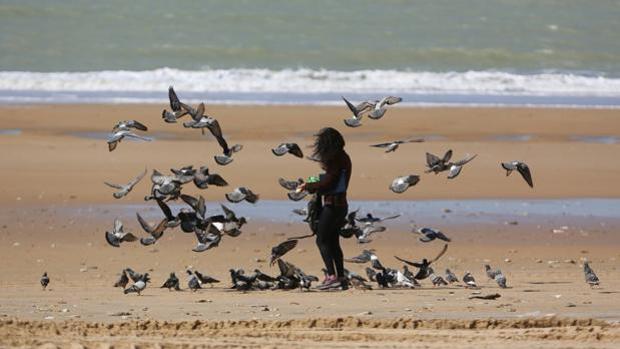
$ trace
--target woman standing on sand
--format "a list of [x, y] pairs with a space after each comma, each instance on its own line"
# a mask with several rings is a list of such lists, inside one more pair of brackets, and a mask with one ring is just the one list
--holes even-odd
[[304, 183], [300, 189], [319, 194], [323, 196], [323, 205], [318, 222], [316, 242], [327, 271], [325, 279], [322, 284], [318, 286], [319, 289], [348, 288], [348, 282], [344, 276], [343, 255], [339, 240], [340, 230], [344, 224], [345, 218], [348, 212], [348, 205], [346, 193], [351, 175], [352, 165], [350, 157], [344, 150], [345, 142], [343, 136], [334, 128], [329, 127], [321, 129], [315, 136], [312, 158], [317, 159], [325, 173], [321, 175], [318, 182], [310, 183]]

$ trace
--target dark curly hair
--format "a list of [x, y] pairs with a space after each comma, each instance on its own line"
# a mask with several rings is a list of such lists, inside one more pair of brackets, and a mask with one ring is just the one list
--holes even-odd
[[312, 158], [327, 166], [334, 158], [344, 150], [345, 142], [341, 133], [337, 130], [331, 127], [325, 127], [315, 134], [315, 140], [313, 146]]

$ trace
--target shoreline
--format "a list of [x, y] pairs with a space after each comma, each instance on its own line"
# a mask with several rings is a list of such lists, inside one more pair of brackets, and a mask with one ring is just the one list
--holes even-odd
[[[208, 106], [207, 112], [217, 117], [229, 142], [245, 145], [229, 166], [215, 166], [212, 156], [221, 150], [212, 138], [160, 120], [164, 104], [145, 105], [31, 105], [23, 107], [1, 106], [0, 131], [0, 183], [0, 253], [4, 258], [0, 288], [0, 346], [127, 346], [153, 347], [230, 346], [291, 348], [334, 347], [445, 347], [446, 341], [459, 341], [458, 349], [501, 346], [514, 348], [578, 346], [612, 349], [620, 335], [614, 322], [620, 321], [620, 311], [614, 299], [620, 288], [619, 218], [596, 216], [614, 210], [620, 200], [620, 163], [612, 161], [620, 151], [620, 114], [617, 110], [516, 108], [394, 108], [379, 122], [366, 121], [358, 130], [342, 126], [343, 107], [253, 106]], [[452, 239], [447, 254], [433, 265], [440, 274], [450, 267], [459, 277], [470, 270], [482, 288], [434, 287], [425, 279], [419, 289], [381, 289], [332, 292], [269, 291], [242, 293], [230, 290], [229, 268], [259, 269], [273, 276], [278, 270], [268, 264], [271, 248], [289, 237], [308, 234], [308, 226], [284, 210], [306, 204], [283, 201], [286, 192], [277, 184], [277, 177], [296, 178], [320, 171], [314, 163], [292, 157], [275, 158], [269, 150], [281, 142], [298, 142], [305, 152], [314, 132], [325, 125], [342, 130], [354, 163], [349, 209], [378, 214], [403, 213], [399, 219], [386, 222], [387, 231], [377, 234], [371, 244], [359, 244], [353, 239], [342, 239], [344, 257], [357, 256], [363, 249], [374, 248], [384, 266], [402, 269], [394, 255], [413, 260], [435, 257], [443, 244], [419, 242], [410, 225], [431, 226], [442, 230]], [[219, 213], [226, 192], [243, 185], [262, 195], [257, 205], [241, 204], [229, 206], [250, 219], [239, 238], [224, 237], [218, 248], [202, 253], [192, 252], [197, 237], [174, 230], [167, 232], [156, 244], [145, 248], [135, 241], [114, 249], [103, 238], [117, 216], [139, 237], [145, 236], [134, 216], [137, 210], [151, 223], [162, 217], [157, 204], [142, 201], [151, 186], [147, 175], [124, 200], [115, 200], [103, 182], [124, 183], [146, 168], [163, 172], [189, 164], [208, 167], [228, 180], [228, 187], [199, 190], [191, 183], [184, 187], [185, 193], [205, 196], [208, 214]], [[441, 154], [453, 148], [456, 160], [468, 153], [478, 155], [455, 180], [448, 180], [444, 175], [423, 174], [425, 152]], [[124, 142], [113, 152], [108, 151], [104, 136], [118, 120], [137, 119], [148, 125], [152, 143]], [[194, 292], [172, 292], [158, 288], [173, 270], [186, 288], [185, 269], [192, 268], [222, 281], [214, 287]], [[284, 259], [313, 275], [322, 276], [320, 257], [313, 239], [303, 239]], [[125, 267], [152, 274], [152, 280], [142, 296], [127, 295], [112, 286]], [[525, 160], [532, 170], [535, 186], [533, 190], [515, 173], [507, 178], [498, 161]], [[413, 172], [422, 175], [420, 183], [399, 196], [386, 188], [394, 176]], [[387, 154], [368, 145], [413, 136], [425, 137], [426, 142], [403, 145], [396, 153]], [[501, 289], [485, 276], [484, 263], [504, 271], [510, 288]], [[587, 259], [601, 280], [600, 288], [590, 288], [584, 281], [582, 264]], [[496, 302], [470, 299], [476, 293], [502, 295]], [[42, 291], [38, 280], [45, 270], [52, 281], [47, 291]], [[364, 276], [366, 265], [346, 264], [348, 269]], [[592, 197], [597, 198], [592, 206], [582, 203]], [[595, 141], [573, 137], [587, 134]]]

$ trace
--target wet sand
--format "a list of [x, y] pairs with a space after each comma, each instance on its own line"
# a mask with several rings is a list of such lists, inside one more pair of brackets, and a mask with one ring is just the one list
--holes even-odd
[[[423, 225], [429, 219], [453, 238], [447, 254], [437, 264], [435, 270], [453, 269], [459, 276], [471, 270], [482, 288], [476, 291], [457, 286], [434, 288], [427, 279], [422, 288], [334, 292], [269, 291], [242, 293], [229, 290], [228, 268], [239, 267], [277, 274], [265, 261], [272, 246], [290, 236], [307, 233], [307, 226], [294, 220], [251, 219], [240, 238], [225, 238], [217, 249], [200, 254], [190, 252], [196, 241], [193, 235], [171, 230], [152, 248], [129, 243], [116, 250], [106, 244], [103, 235], [117, 215], [123, 217], [128, 228], [141, 234], [134, 217], [135, 205], [122, 212], [108, 205], [141, 204], [149, 186], [147, 177], [125, 200], [115, 200], [101, 181], [124, 182], [142, 170], [207, 164], [235, 186], [248, 185], [265, 199], [284, 199], [284, 191], [277, 186], [277, 176], [293, 178], [319, 172], [314, 163], [290, 157], [275, 158], [268, 149], [287, 139], [308, 145], [313, 131], [326, 124], [344, 130], [355, 166], [351, 190], [352, 200], [398, 200], [508, 198], [520, 200], [559, 198], [619, 198], [620, 188], [613, 183], [620, 173], [616, 158], [620, 145], [577, 141], [572, 135], [609, 136], [620, 131], [618, 110], [508, 109], [393, 109], [379, 122], [366, 121], [362, 128], [351, 130], [341, 127], [342, 108], [302, 107], [213, 107], [207, 110], [219, 119], [231, 142], [244, 144], [245, 148], [228, 167], [219, 167], [211, 160], [218, 144], [178, 125], [164, 125], [159, 116], [161, 106], [55, 106], [1, 107], [0, 129], [19, 129], [21, 133], [0, 135], [0, 181], [0, 250], [3, 260], [0, 284], [0, 346], [36, 346], [52, 343], [57, 346], [114, 347], [283, 347], [443, 347], [451, 340], [456, 348], [525, 347], [559, 348], [572, 347], [614, 348], [619, 338], [619, 270], [620, 221], [613, 217], [563, 215], [556, 213], [538, 216], [534, 205], [524, 208], [528, 215], [496, 216], [480, 211], [477, 217], [459, 211], [459, 205], [448, 210], [412, 212], [394, 222], [368, 246], [349, 240], [342, 241], [346, 257], [358, 254], [364, 248], [375, 248], [384, 265], [402, 267], [392, 255], [413, 259], [433, 257], [441, 248], [441, 243], [422, 244], [409, 232], [411, 220]], [[454, 182], [441, 175], [423, 175], [420, 184], [399, 196], [386, 190], [393, 176], [410, 172], [422, 174], [425, 151], [440, 152], [453, 147], [456, 159], [466, 153], [480, 154]], [[118, 120], [133, 118], [146, 122], [156, 139], [153, 143], [124, 142], [110, 154], [104, 141], [86, 138], [80, 133], [105, 132]], [[184, 269], [189, 266], [222, 280], [219, 285], [196, 292], [171, 292], [157, 288], [173, 270], [186, 288]], [[127, 295], [111, 287], [122, 267], [151, 272], [153, 282], [141, 296]], [[305, 240], [285, 258], [310, 273], [320, 274], [320, 259], [312, 240]], [[534, 175], [534, 191], [517, 176], [506, 177], [497, 163], [515, 158], [529, 162]], [[367, 144], [408, 136], [429, 137], [426, 143], [406, 145], [388, 156]], [[511, 288], [500, 289], [482, 272], [485, 262], [504, 270]], [[586, 258], [602, 280], [600, 288], [590, 288], [583, 280], [582, 263]], [[208, 199], [207, 209], [215, 211], [228, 188], [215, 188], [199, 192]], [[497, 301], [468, 299], [477, 292], [502, 294]], [[47, 270], [52, 280], [48, 291], [42, 291], [37, 280]], [[498, 138], [497, 135], [531, 134], [529, 140]], [[363, 274], [364, 266], [346, 265], [351, 270]], [[260, 204], [242, 206], [250, 212], [261, 209]], [[159, 211], [143, 208], [154, 221]], [[190, 185], [189, 193], [200, 193]]]

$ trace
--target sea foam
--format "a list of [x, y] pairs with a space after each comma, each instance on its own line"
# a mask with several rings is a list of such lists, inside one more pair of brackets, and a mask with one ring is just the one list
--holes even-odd
[[[259, 101], [268, 102], [275, 97], [293, 103], [297, 102], [304, 103], [323, 102], [339, 95], [367, 95], [398, 94], [434, 96], [453, 95], [466, 102], [465, 96], [485, 96], [584, 97], [610, 98], [616, 102], [620, 96], [620, 79], [560, 73], [518, 74], [490, 71], [444, 72], [446, 73], [385, 70], [336, 71], [332, 70], [296, 69], [273, 70], [263, 69], [218, 69], [194, 71], [163, 68], [147, 71], [39, 72], [0, 71], [0, 100], [4, 102], [16, 101], [33, 102], [76, 102], [92, 100], [120, 103], [142, 101], [158, 101], [164, 98], [169, 85], [173, 85], [181, 94], [190, 93], [193, 97], [200, 98], [200, 94], [225, 94], [228, 100], [235, 101], [234, 94], [245, 95], [238, 102]], [[315, 97], [295, 97], [309, 94]]]

